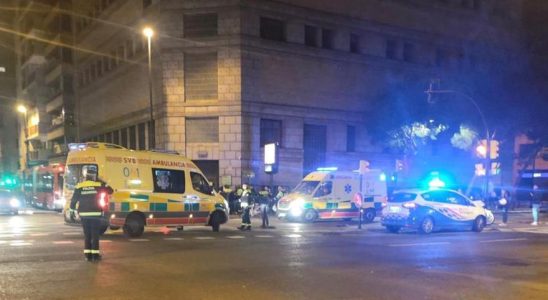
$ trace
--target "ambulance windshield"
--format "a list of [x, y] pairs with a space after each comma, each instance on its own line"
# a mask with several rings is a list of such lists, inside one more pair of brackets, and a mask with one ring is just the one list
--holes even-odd
[[309, 195], [311, 195], [314, 191], [320, 182], [321, 181], [302, 181], [293, 191], [293, 192], [298, 193]]
[[85, 181], [86, 176], [87, 172], [92, 172], [97, 175], [98, 171], [98, 168], [96, 164], [75, 164], [73, 165], [69, 165], [65, 174], [66, 180], [66, 186], [68, 190], [74, 190], [76, 185], [81, 182]]

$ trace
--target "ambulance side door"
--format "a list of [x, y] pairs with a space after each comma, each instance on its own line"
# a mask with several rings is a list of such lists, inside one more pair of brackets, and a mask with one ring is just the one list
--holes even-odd
[[314, 201], [322, 202], [325, 203], [325, 208], [329, 208], [328, 202], [329, 203], [333, 202], [332, 198], [333, 196], [333, 182], [331, 181], [325, 181], [320, 183], [318, 188], [314, 194], [313, 199], [314, 197]]
[[[207, 180], [203, 175], [197, 172], [190, 170], [189, 175], [190, 173], [190, 179], [192, 190], [189, 190], [186, 196], [188, 200], [199, 202], [201, 207], [200, 208], [201, 211], [205, 210], [212, 210], [209, 207], [210, 201], [213, 196], [212, 193], [212, 189]], [[207, 206], [207, 209], [202, 208], [203, 205]]]

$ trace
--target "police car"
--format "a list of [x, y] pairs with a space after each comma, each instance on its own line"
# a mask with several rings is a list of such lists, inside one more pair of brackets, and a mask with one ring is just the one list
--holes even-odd
[[417, 229], [421, 232], [427, 234], [437, 230], [446, 229], [463, 229], [472, 230], [476, 232], [481, 232], [487, 224], [492, 224], [494, 221], [494, 217], [491, 211], [483, 207], [483, 202], [479, 201], [471, 201], [465, 196], [455, 191], [446, 189], [422, 190], [404, 190], [395, 192], [383, 209], [381, 220], [382, 225], [386, 227], [388, 231], [396, 233], [402, 228], [408, 228]]

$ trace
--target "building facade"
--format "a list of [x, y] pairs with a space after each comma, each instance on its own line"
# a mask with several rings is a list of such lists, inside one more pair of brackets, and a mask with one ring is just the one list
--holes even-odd
[[46, 164], [56, 162], [64, 162], [68, 148], [67, 144], [76, 140], [76, 132], [74, 115], [73, 56], [72, 4], [67, 0], [47, 0], [33, 1], [16, 1], [18, 9], [14, 22], [15, 36], [15, 48], [17, 52], [17, 104], [24, 105], [28, 111], [20, 117], [21, 122], [19, 138], [20, 158], [20, 165], [22, 169], [35, 165]]
[[[181, 1], [177, 0], [73, 0], [72, 7], [74, 93], [77, 140], [111, 142], [134, 149], [162, 148], [176, 151], [194, 160], [215, 184], [274, 184], [293, 185], [306, 173], [322, 166], [336, 166], [346, 169], [356, 169], [361, 159], [372, 161], [372, 167], [393, 168], [393, 164], [370, 136], [370, 123], [383, 99], [403, 83], [423, 92], [432, 78], [446, 80], [468, 88], [479, 88], [476, 79], [496, 75], [502, 62], [514, 61], [521, 1], [493, 0], [446, 1], [354, 0], [337, 1], [303, 0], [284, 1], [248, 0]], [[279, 145], [279, 172], [272, 176], [264, 173], [263, 160], [264, 144], [273, 142]], [[145, 25], [154, 28], [155, 34], [151, 40], [152, 108], [150, 104], [147, 39], [140, 33]]]

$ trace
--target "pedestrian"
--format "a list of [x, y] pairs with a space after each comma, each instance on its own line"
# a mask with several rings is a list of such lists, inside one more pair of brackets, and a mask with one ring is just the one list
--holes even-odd
[[243, 209], [242, 216], [242, 221], [241, 226], [237, 229], [244, 230], [251, 230], [251, 208], [252, 210], [254, 204], [253, 202], [253, 198], [251, 194], [251, 189], [245, 184], [243, 185], [242, 186], [242, 192], [240, 200], [240, 204]]
[[541, 199], [542, 195], [540, 190], [539, 189], [538, 185], [534, 184], [536, 185], [533, 185], [533, 189], [530, 193], [531, 205], [532, 210], [533, 222], [530, 224], [533, 226], [537, 226], [538, 224], [538, 216], [539, 210], [541, 203]]
[[84, 246], [84, 256], [87, 261], [99, 261], [101, 258], [99, 247], [99, 239], [103, 214], [103, 209], [107, 202], [106, 198], [114, 191], [102, 181], [98, 180], [96, 172], [88, 169], [85, 176], [85, 181], [81, 182], [77, 184], [70, 203], [70, 210], [74, 211], [78, 205], [77, 211], [80, 217], [85, 237]]
[[509, 192], [503, 189], [502, 191], [501, 189], [501, 196], [498, 202], [500, 207], [502, 211], [502, 223], [499, 223], [499, 226], [507, 226], [508, 216], [508, 211], [510, 204], [510, 196]]
[[262, 219], [262, 224], [261, 228], [269, 228], [269, 221], [268, 216], [270, 197], [271, 197], [270, 190], [266, 185], [263, 190], [260, 194], [258, 198], [260, 206], [260, 210]]

